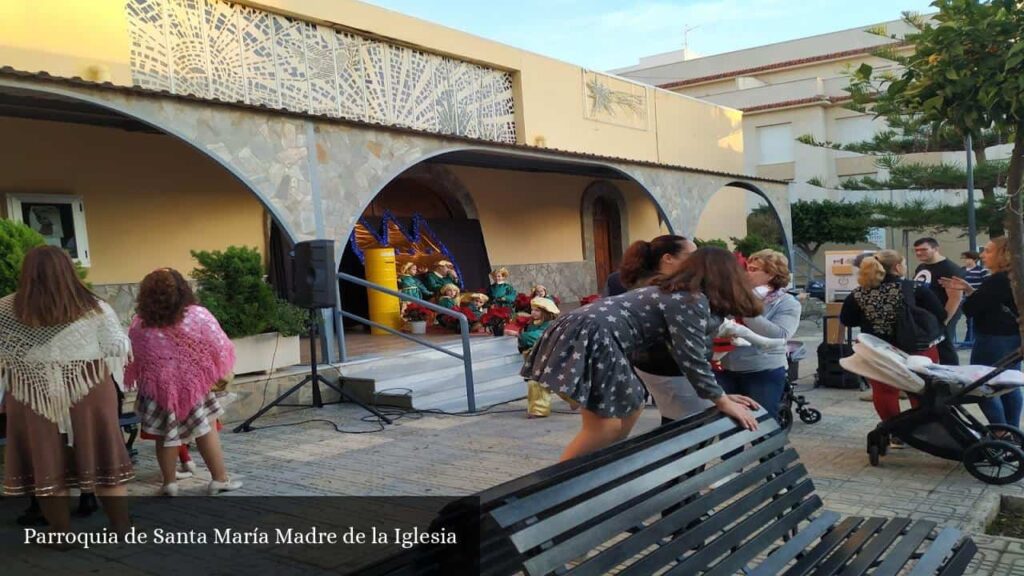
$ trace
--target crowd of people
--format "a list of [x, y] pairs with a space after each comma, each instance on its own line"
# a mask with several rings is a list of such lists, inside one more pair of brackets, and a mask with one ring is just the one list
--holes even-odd
[[[17, 292], [0, 300], [0, 376], [6, 379], [7, 440], [4, 494], [36, 496], [43, 516], [54, 529], [68, 529], [68, 509], [57, 500], [74, 487], [99, 496], [115, 530], [126, 530], [128, 515], [111, 497], [125, 495], [125, 486], [134, 476], [118, 423], [118, 386], [138, 389], [137, 407], [144, 436], [154, 440], [162, 478], [161, 495], [178, 494], [176, 462], [194, 442], [210, 472], [209, 495], [241, 487], [226, 471], [218, 433], [221, 407], [211, 389], [231, 376], [235, 349], [211, 314], [197, 302], [187, 281], [175, 269], [156, 269], [142, 281], [131, 326], [126, 333], [112, 309], [81, 282], [67, 253], [56, 247], [39, 247], [26, 253]], [[521, 373], [528, 382], [530, 416], [547, 416], [552, 393], [564, 399], [581, 414], [582, 428], [561, 454], [564, 460], [587, 454], [627, 437], [651, 396], [665, 424], [713, 406], [749, 430], [759, 426], [753, 412], [761, 407], [776, 417], [787, 380], [785, 348], [754, 346], [736, 348], [714, 370], [711, 361], [712, 339], [726, 320], [757, 338], [784, 341], [796, 334], [802, 304], [787, 291], [791, 274], [786, 256], [772, 249], [753, 253], [742, 262], [726, 249], [698, 246], [683, 236], [665, 235], [631, 244], [600, 299], [563, 314], [544, 286], [536, 286], [529, 296], [529, 314], [519, 332], [519, 347], [525, 358]], [[919, 264], [911, 280], [901, 254], [885, 249], [857, 261], [859, 286], [844, 301], [840, 322], [939, 363], [956, 364], [955, 324], [962, 313], [971, 321], [971, 364], [993, 364], [1021, 346], [1017, 308], [1010, 289], [1007, 239], [993, 238], [980, 254], [964, 253], [967, 270], [944, 258], [935, 239], [923, 238], [914, 245]], [[441, 260], [425, 277], [417, 277], [415, 264], [401, 268], [401, 291], [418, 298], [433, 298], [443, 306], [516, 306], [519, 298], [506, 269], [495, 269], [487, 295], [474, 293], [465, 301], [450, 263]], [[980, 402], [986, 418], [993, 423], [1020, 425], [1022, 394], [1017, 390]], [[900, 413], [900, 392], [884, 383], [871, 381], [874, 408], [884, 421]], [[910, 313], [918, 329], [909, 341], [900, 333], [899, 322]]]
[[[963, 343], [971, 348], [970, 361], [971, 365], [994, 365], [1007, 355], [1021, 347], [1018, 325], [1018, 311], [1011, 292], [1009, 278], [1010, 256], [1006, 237], [997, 237], [988, 242], [981, 253], [963, 252], [961, 267], [941, 254], [939, 242], [932, 238], [921, 238], [914, 243], [914, 253], [919, 262], [911, 279], [902, 255], [892, 250], [884, 250], [861, 258], [854, 263], [858, 268], [858, 286], [844, 301], [840, 316], [841, 323], [878, 337], [907, 353], [924, 356], [939, 364], [959, 365], [956, 341], [957, 325], [962, 316], [967, 316], [967, 336]], [[1005, 394], [980, 400], [980, 406], [989, 423], [1020, 426], [1022, 395], [1018, 388]], [[869, 380], [872, 401], [880, 419], [887, 420], [901, 413], [900, 392], [886, 383]], [[900, 336], [899, 323], [907, 311], [914, 314], [917, 337], [914, 342]], [[893, 437], [891, 447], [902, 448], [902, 443]], [[909, 399], [912, 406], [917, 406], [917, 400], [912, 395]], [[1020, 370], [1019, 361], [1010, 367]]]
[[789, 338], [796, 332], [801, 304], [784, 290], [789, 283], [788, 259], [778, 251], [764, 250], [751, 255], [744, 267], [730, 251], [714, 247], [697, 248], [693, 242], [683, 236], [663, 235], [649, 241], [634, 242], [624, 254], [620, 269], [609, 277], [603, 298], [562, 315], [550, 325], [528, 354], [521, 375], [579, 407], [582, 429], [562, 453], [562, 461], [587, 454], [627, 437], [644, 409], [646, 392], [650, 393], [665, 423], [714, 406], [749, 430], [759, 425], [752, 411], [764, 406], [774, 416], [784, 391], [786, 358], [784, 350], [751, 347], [721, 371], [711, 369], [712, 340], [726, 317], [741, 322], [750, 333], [769, 338]]
[[141, 283], [134, 320], [126, 333], [113, 309], [89, 290], [77, 275], [70, 257], [61, 248], [45, 246], [31, 249], [24, 258], [16, 293], [0, 299], [0, 377], [6, 380], [5, 407], [7, 427], [4, 473], [4, 495], [29, 495], [51, 529], [68, 531], [69, 509], [63, 498], [72, 489], [99, 496], [114, 530], [127, 531], [130, 520], [120, 498], [135, 475], [119, 423], [118, 387], [137, 388], [142, 432], [154, 440], [163, 480], [160, 493], [171, 496], [178, 494], [175, 465], [183, 446], [195, 441], [211, 476], [206, 492], [211, 495], [240, 488], [241, 482], [230, 477], [225, 467], [216, 426], [222, 410], [210, 389], [230, 375], [234, 361], [234, 347], [211, 314], [197, 303], [189, 285], [177, 270], [161, 269], [148, 274]]

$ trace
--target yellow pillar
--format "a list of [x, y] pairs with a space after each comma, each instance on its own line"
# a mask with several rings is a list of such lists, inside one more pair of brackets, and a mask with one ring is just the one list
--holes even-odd
[[[396, 290], [398, 289], [397, 272], [395, 257], [395, 252], [393, 248], [367, 249], [364, 254], [365, 260], [365, 275], [367, 281], [376, 284]], [[399, 330], [402, 324], [400, 310], [400, 302], [399, 298], [368, 288], [369, 318], [373, 321]], [[376, 335], [388, 334], [386, 331], [371, 327], [371, 334]]]

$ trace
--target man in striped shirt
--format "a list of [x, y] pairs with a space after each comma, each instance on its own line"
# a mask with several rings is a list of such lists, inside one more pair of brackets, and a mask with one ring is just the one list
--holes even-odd
[[[981, 284], [983, 280], [989, 276], [990, 272], [981, 263], [979, 253], [972, 251], [966, 251], [961, 254], [961, 263], [965, 271], [965, 278], [969, 285], [976, 290]], [[960, 344], [959, 348], [969, 348], [973, 346], [974, 340], [973, 320], [969, 318], [967, 320], [967, 330], [965, 338]]]

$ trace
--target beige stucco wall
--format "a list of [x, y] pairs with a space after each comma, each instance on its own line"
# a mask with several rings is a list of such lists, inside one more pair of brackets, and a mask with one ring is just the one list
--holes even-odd
[[133, 283], [158, 266], [171, 266], [187, 273], [196, 266], [189, 253], [191, 249], [222, 249], [230, 245], [247, 245], [265, 251], [264, 209], [254, 196], [211, 159], [177, 140], [167, 136], [128, 132], [123, 130], [43, 121], [0, 118], [0, 154], [0, 197], [5, 193], [39, 194], [48, 193], [77, 195], [83, 198], [92, 264], [87, 278], [94, 284]]
[[[524, 172], [460, 166], [449, 166], [451, 170], [470, 194], [476, 206], [491, 262], [510, 265], [584, 261], [581, 207], [583, 194], [594, 178], [560, 174]], [[627, 240], [648, 239], [666, 232], [667, 228], [659, 222], [657, 209], [645, 191], [633, 182], [615, 181], [615, 185], [621, 193], [626, 206]]]
[[[516, 72], [518, 135], [520, 143], [534, 144], [543, 141], [546, 147], [737, 173], [743, 172], [741, 114], [707, 103], [647, 88], [648, 120], [645, 128], [634, 128], [584, 118], [585, 94], [582, 69], [576, 66], [352, 0], [266, 0], [242, 2], [256, 7], [270, 9], [309, 20], [338, 25], [386, 37], [409, 45]], [[0, 66], [9, 65], [17, 69], [109, 81], [121, 85], [130, 85], [129, 44], [123, 0], [48, 0], [44, 2], [17, 2], [10, 0], [0, 3]]]
[[723, 240], [731, 244], [730, 237], [743, 238], [747, 233], [746, 215], [748, 211], [748, 196], [753, 193], [735, 187], [723, 187], [713, 195], [701, 214], [695, 237], [703, 240], [718, 239]]

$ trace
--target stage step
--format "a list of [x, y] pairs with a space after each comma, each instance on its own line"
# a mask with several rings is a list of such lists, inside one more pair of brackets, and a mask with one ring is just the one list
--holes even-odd
[[[451, 412], [461, 412], [467, 409], [464, 365], [461, 360], [431, 349], [424, 348], [416, 351], [361, 360], [341, 365], [341, 371], [345, 378], [357, 379], [345, 384], [359, 389], [361, 397], [372, 397], [374, 403], [423, 410], [433, 409]], [[514, 337], [474, 337], [470, 339], [477, 409], [524, 397], [526, 393], [526, 384], [518, 374], [523, 362]], [[461, 353], [461, 342], [446, 344], [445, 348]]]

